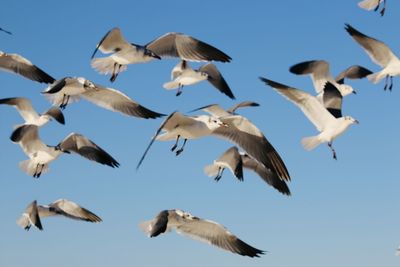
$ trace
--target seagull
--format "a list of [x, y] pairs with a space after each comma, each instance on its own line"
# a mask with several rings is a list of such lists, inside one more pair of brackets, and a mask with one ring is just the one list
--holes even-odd
[[247, 154], [239, 152], [238, 148], [234, 146], [225, 151], [218, 159], [214, 160], [212, 164], [208, 165], [204, 168], [204, 172], [210, 177], [214, 177], [215, 180], [218, 181], [222, 178], [222, 174], [226, 168], [230, 170], [235, 176], [239, 181], [243, 181], [243, 169], [251, 170], [256, 173], [266, 182], [277, 190], [281, 193], [286, 195], [290, 195], [290, 191], [285, 181], [280, 179], [276, 173], [262, 164], [255, 160]]
[[358, 5], [359, 7], [369, 11], [373, 9], [375, 11], [377, 11], [378, 10], [381, 3], [383, 2], [383, 7], [380, 12], [381, 16], [383, 16], [385, 12], [386, 6], [386, 0], [364, 0], [358, 3]]
[[349, 85], [343, 83], [344, 78], [360, 79], [364, 77], [370, 73], [365, 73], [364, 68], [357, 71], [356, 66], [353, 66], [344, 71], [340, 74], [342, 78], [340, 79], [340, 83], [335, 80], [332, 76], [330, 72], [330, 68], [328, 62], [324, 60], [310, 60], [312, 61], [307, 61], [296, 64], [290, 67], [289, 71], [295, 74], [300, 75], [310, 75], [315, 89], [317, 94], [321, 94], [325, 85], [328, 81], [338, 88], [342, 95], [345, 96], [351, 93], [356, 93], [353, 88]]
[[34, 109], [30, 100], [26, 98], [22, 97], [15, 97], [13, 98], [8, 98], [0, 99], [0, 104], [10, 105], [15, 107], [25, 121], [25, 124], [32, 124], [41, 127], [52, 119], [54, 119], [61, 124], [65, 124], [65, 119], [60, 109], [55, 107], [50, 108], [49, 110], [42, 114], [38, 114]]
[[[400, 60], [391, 50], [386, 44], [376, 39], [370, 37], [360, 32], [348, 24], [344, 24], [346, 25], [346, 30], [357, 43], [362, 46], [373, 62], [377, 64], [382, 67], [382, 70], [367, 76], [368, 80], [376, 84], [382, 79], [385, 78], [385, 83], [384, 90], [389, 89], [391, 92], [393, 85], [393, 76], [400, 76]], [[389, 83], [389, 77], [390, 79], [390, 86]]]
[[173, 152], [176, 149], [180, 138], [185, 139], [180, 149], [175, 152], [178, 156], [183, 150], [188, 139], [195, 139], [207, 136], [214, 136], [226, 139], [241, 147], [251, 156], [260, 162], [266, 167], [272, 169], [277, 172], [279, 178], [286, 180], [290, 180], [290, 176], [284, 163], [278, 153], [265, 137], [259, 129], [247, 119], [239, 115], [232, 115], [219, 117], [212, 113], [211, 109], [203, 108], [204, 111], [211, 113], [211, 116], [206, 115], [194, 116], [186, 116], [176, 111], [170, 114], [167, 118], [161, 125], [147, 147], [137, 166], [137, 170], [145, 158], [148, 151], [155, 140], [166, 141], [175, 140], [175, 143], [171, 149]]
[[[346, 116], [337, 118], [329, 112], [317, 98], [301, 90], [260, 77], [261, 81], [270, 86], [289, 100], [293, 102], [297, 106], [298, 106], [307, 117], [315, 126], [320, 133], [319, 135], [303, 138], [301, 142], [306, 150], [311, 150], [326, 141], [333, 154], [333, 158], [337, 159], [335, 150], [332, 146], [332, 142], [340, 135], [345, 132], [350, 125], [360, 123], [350, 116]], [[333, 85], [328, 82], [327, 84], [333, 86]], [[334, 102], [331, 106], [335, 106]], [[341, 94], [338, 91], [337, 94]]]
[[2, 28], [0, 28], [0, 31], [2, 31], [10, 35], [12, 35], [12, 33], [11, 32], [6, 30]]
[[60, 215], [72, 219], [86, 221], [94, 223], [102, 222], [102, 219], [95, 214], [73, 202], [66, 199], [59, 199], [48, 205], [38, 205], [36, 200], [29, 204], [22, 215], [17, 221], [17, 224], [26, 230], [29, 230], [33, 224], [38, 230], [43, 230], [42, 224], [40, 219], [46, 217], [51, 216], [55, 216]]
[[[195, 61], [215, 61], [228, 62], [232, 59], [223, 52], [212, 46], [183, 33], [170, 32], [163, 35], [145, 45], [140, 45], [127, 42], [123, 36], [119, 28], [116, 27], [110, 30], [100, 41], [92, 55], [92, 59], [91, 66], [99, 72], [103, 74], [113, 73], [109, 81], [114, 82], [119, 73], [126, 70], [128, 64], [145, 63], [155, 59], [161, 59], [161, 57], [178, 57], [184, 60]], [[106, 54], [112, 53], [110, 56], [101, 58], [93, 58], [98, 50]]]
[[140, 223], [139, 226], [149, 237], [155, 237], [163, 233], [169, 232], [173, 229], [178, 233], [203, 242], [216, 246], [220, 248], [243, 256], [254, 257], [258, 257], [265, 252], [251, 246], [244, 242], [226, 229], [225, 227], [218, 223], [196, 217], [187, 212], [177, 209], [170, 210], [162, 210], [154, 219]]
[[113, 168], [119, 166], [119, 163], [105, 151], [90, 140], [84, 136], [76, 133], [72, 133], [69, 135], [56, 146], [50, 146], [43, 143], [38, 134], [38, 126], [34, 125], [24, 125], [17, 128], [11, 135], [10, 140], [19, 144], [29, 159], [24, 161], [20, 162], [20, 168], [29, 175], [33, 176], [35, 178], [39, 178], [41, 174], [46, 172], [50, 163], [58, 158], [61, 154], [74, 152], [92, 161], [95, 161], [101, 164], [107, 165]]
[[0, 69], [18, 74], [28, 79], [42, 83], [52, 83], [56, 80], [25, 58], [17, 54], [8, 54], [4, 52], [0, 51]]
[[208, 80], [214, 87], [232, 99], [235, 99], [234, 95], [223, 77], [216, 67], [213, 63], [208, 63], [201, 66], [197, 71], [191, 68], [187, 61], [182, 60], [174, 67], [171, 73], [171, 77], [172, 81], [164, 83], [163, 87], [168, 90], [176, 89], [178, 88], [176, 96], [179, 96], [182, 92], [183, 85], [184, 86], [195, 84], [200, 82], [204, 80]]
[[81, 97], [97, 105], [112, 111], [119, 112], [129, 116], [134, 116], [139, 118], [152, 119], [164, 116], [164, 114], [158, 113], [150, 110], [129, 98], [128, 96], [115, 89], [104, 87], [98, 84], [96, 84], [82, 77], [66, 77], [57, 81], [42, 92], [53, 105], [58, 105], [61, 109], [65, 109], [68, 104], [79, 100]]

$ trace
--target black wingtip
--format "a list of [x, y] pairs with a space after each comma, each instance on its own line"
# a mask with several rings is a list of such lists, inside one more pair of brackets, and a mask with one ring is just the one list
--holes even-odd
[[260, 80], [266, 84], [274, 88], [278, 88], [282, 89], [287, 88], [287, 86], [283, 84], [278, 83], [276, 82], [263, 77], [259, 77]]
[[24, 134], [24, 133], [29, 125], [23, 125], [19, 127], [14, 130], [11, 135], [10, 138], [11, 141], [16, 143], [20, 141], [22, 138]]

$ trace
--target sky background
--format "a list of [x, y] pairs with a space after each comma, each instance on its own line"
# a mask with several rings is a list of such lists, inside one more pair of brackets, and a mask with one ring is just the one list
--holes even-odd
[[[290, 197], [279, 194], [253, 173], [245, 172], [245, 182], [239, 182], [227, 170], [218, 184], [203, 173], [203, 168], [232, 145], [227, 141], [211, 137], [188, 142], [184, 152], [178, 157], [169, 151], [174, 142], [155, 142], [138, 172], [135, 167], [150, 139], [162, 121], [133, 118], [106, 110], [83, 100], [68, 106], [64, 113], [66, 120], [65, 126], [52, 122], [41, 128], [40, 135], [45, 143], [55, 145], [71, 132], [81, 133], [102, 147], [120, 162], [120, 168], [114, 169], [88, 161], [76, 155], [65, 155], [50, 165], [50, 172], [35, 180], [18, 168], [18, 163], [26, 158], [19, 146], [9, 140], [13, 125], [23, 122], [17, 112], [9, 106], [0, 106], [0, 189], [0, 266], [14, 267], [121, 266], [287, 266], [327, 267], [346, 266], [399, 266], [400, 258], [393, 255], [400, 242], [398, 206], [400, 182], [398, 172], [400, 144], [399, 105], [400, 79], [395, 77], [393, 92], [383, 92], [383, 82], [373, 86], [367, 80], [349, 81], [358, 94], [345, 97], [342, 113], [352, 116], [360, 121], [334, 142], [338, 158], [336, 162], [325, 144], [310, 152], [303, 150], [300, 139], [318, 133], [300, 110], [257, 79], [261, 76], [314, 93], [310, 77], [292, 75], [288, 70], [291, 65], [307, 60], [322, 59], [329, 61], [334, 75], [353, 64], [358, 64], [375, 71], [380, 70], [344, 30], [344, 24], [349, 23], [362, 32], [385, 42], [398, 54], [400, 45], [399, 31], [400, 2], [388, 1], [385, 17], [363, 10], [357, 6], [357, 0], [322, 1], [158, 1], [6, 1], [1, 6], [0, 27], [13, 32], [12, 36], [0, 32], [0, 51], [22, 55], [57, 79], [67, 76], [82, 76], [95, 82], [118, 89], [148, 108], [165, 114], [177, 110], [184, 112], [215, 102], [226, 108], [245, 100], [257, 101], [261, 107], [240, 110], [241, 114], [250, 119], [266, 136], [283, 158], [292, 177]], [[117, 25], [129, 42], [144, 44], [167, 32], [173, 31], [186, 33], [219, 48], [233, 58], [231, 63], [216, 63], [238, 100], [232, 101], [205, 82], [185, 88], [181, 97], [162, 88], [162, 84], [170, 79], [170, 72], [179, 60], [172, 59], [132, 65], [111, 84], [108, 76], [98, 74], [90, 65], [90, 57], [96, 45], [106, 32]], [[217, 221], [250, 245], [269, 252], [259, 258], [243, 257], [173, 233], [150, 239], [137, 227], [139, 222], [153, 218], [160, 210], [181, 208], [199, 217]], [[102, 223], [94, 224], [61, 218], [43, 219], [44, 231], [32, 229], [27, 233], [14, 222], [33, 199], [44, 205], [60, 198], [72, 200], [91, 210], [103, 219]], [[51, 105], [40, 93], [47, 86], [7, 72], [0, 72], [1, 98], [22, 96], [30, 98], [38, 112], [46, 111]]]

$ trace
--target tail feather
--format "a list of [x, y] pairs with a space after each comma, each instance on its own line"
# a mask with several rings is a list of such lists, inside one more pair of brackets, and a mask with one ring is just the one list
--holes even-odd
[[152, 227], [152, 222], [154, 221], [150, 220], [148, 221], [146, 221], [142, 222], [138, 225], [141, 230], [147, 235], [150, 236], [150, 234]]
[[[29, 159], [19, 163], [19, 167], [26, 173], [31, 176], [32, 176], [36, 175], [39, 178], [40, 174], [44, 174], [44, 173], [48, 172], [49, 168], [48, 169], [48, 164], [45, 164], [43, 167], [39, 166], [38, 168], [37, 163], [36, 164], [33, 160]], [[39, 177], [37, 172], [38, 172], [39, 170], [40, 172]]]
[[367, 10], [371, 10], [375, 8], [376, 8], [377, 4], [377, 1], [379, 5], [379, 0], [378, 1], [376, 0], [364, 0], [358, 3], [358, 5], [359, 7]]
[[219, 167], [215, 164], [212, 164], [208, 165], [204, 167], [204, 171], [207, 176], [212, 177], [216, 176], [218, 173]]
[[[112, 74], [114, 70], [115, 66], [115, 62], [116, 63], [114, 59], [110, 57], [105, 57], [103, 58], [94, 58], [91, 62], [91, 64], [92, 68], [96, 69], [99, 73], [104, 74]], [[127, 67], [126, 65], [122, 65], [118, 70], [119, 73], [124, 71], [128, 68]]]
[[165, 89], [170, 90], [177, 89], [179, 87], [179, 83], [175, 81], [169, 81], [171, 82], [164, 83], [163, 86]]
[[322, 143], [318, 136], [312, 136], [310, 137], [306, 137], [301, 140], [301, 142], [304, 148], [309, 151], [313, 149]]

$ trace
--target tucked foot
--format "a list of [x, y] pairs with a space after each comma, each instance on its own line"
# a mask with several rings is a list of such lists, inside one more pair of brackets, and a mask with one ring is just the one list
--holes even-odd
[[183, 148], [180, 149], [176, 151], [176, 156], [180, 155], [183, 151]]

